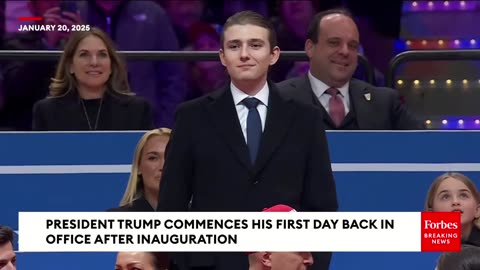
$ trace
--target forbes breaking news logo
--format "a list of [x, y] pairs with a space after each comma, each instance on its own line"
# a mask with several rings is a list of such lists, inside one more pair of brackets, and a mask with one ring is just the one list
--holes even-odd
[[458, 252], [461, 248], [461, 213], [457, 212], [422, 212], [421, 217], [421, 252]]

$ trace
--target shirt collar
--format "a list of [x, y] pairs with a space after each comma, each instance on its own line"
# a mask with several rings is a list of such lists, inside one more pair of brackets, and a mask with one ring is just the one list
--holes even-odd
[[268, 84], [266, 81], [265, 84], [262, 88], [256, 95], [252, 96], [250, 96], [245, 93], [238, 88], [231, 81], [230, 86], [233, 98], [235, 105], [239, 105], [243, 100], [244, 99], [248, 97], [254, 97], [261, 101], [260, 102], [266, 106], [268, 106], [269, 89]]
[[[318, 79], [313, 76], [309, 70], [308, 75], [308, 77], [312, 87], [312, 89], [316, 97], [319, 98], [331, 87], [325, 84], [325, 83]], [[346, 84], [339, 88], [337, 88], [343, 97], [345, 97], [348, 95], [349, 83], [348, 81]]]

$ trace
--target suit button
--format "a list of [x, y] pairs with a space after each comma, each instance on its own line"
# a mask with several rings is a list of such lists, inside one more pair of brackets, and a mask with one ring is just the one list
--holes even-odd
[[253, 185], [257, 185], [259, 181], [258, 180], [254, 180]]

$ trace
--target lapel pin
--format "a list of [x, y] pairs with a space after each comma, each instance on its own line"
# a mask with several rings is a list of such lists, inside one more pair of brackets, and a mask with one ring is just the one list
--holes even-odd
[[365, 99], [368, 101], [372, 100], [371, 99], [371, 94], [369, 93], [365, 93], [367, 94], [364, 94]]

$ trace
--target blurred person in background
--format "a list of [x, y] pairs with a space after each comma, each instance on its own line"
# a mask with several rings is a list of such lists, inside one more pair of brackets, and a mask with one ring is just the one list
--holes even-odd
[[[284, 51], [304, 51], [306, 37], [309, 24], [318, 9], [318, 5], [317, 1], [309, 0], [300, 0], [296, 1], [286, 0], [277, 0], [275, 4], [278, 16], [272, 18], [272, 21], [278, 34], [279, 47]], [[302, 75], [305, 70], [305, 65], [308, 72], [308, 62], [296, 61], [298, 62], [281, 60], [276, 65], [272, 67], [271, 76], [270, 76], [273, 81], [278, 82], [282, 81], [290, 77]]]
[[115, 49], [112, 41], [103, 31], [97, 28], [91, 28], [90, 31], [81, 31], [73, 33], [66, 45], [54, 77], [50, 85], [50, 96], [36, 103], [33, 110], [33, 129], [48, 131], [112, 130], [148, 130], [153, 128], [150, 105], [143, 98], [135, 96], [130, 90], [125, 67]]
[[12, 229], [6, 226], [0, 225], [0, 270], [16, 270], [16, 255], [13, 248], [14, 234]]
[[480, 193], [472, 180], [462, 173], [450, 172], [441, 175], [435, 179], [428, 190], [425, 205], [425, 211], [442, 212], [451, 212], [453, 211], [461, 213], [461, 221], [462, 243], [480, 247]]
[[[216, 90], [227, 82], [228, 76], [224, 67], [219, 60], [214, 61], [200, 61], [190, 62], [188, 65], [188, 76], [189, 94], [186, 99], [193, 99], [207, 94]], [[218, 51], [220, 48], [220, 34], [216, 31], [212, 25], [204, 22], [197, 22], [188, 30], [188, 35], [190, 43], [189, 49], [196, 51]]]
[[188, 36], [189, 29], [195, 24], [199, 22], [204, 22], [205, 4], [203, 0], [159, 0], [159, 1], [165, 9], [172, 22], [179, 44], [180, 48], [183, 49], [188, 46], [190, 40]]
[[[119, 51], [179, 51], [179, 45], [170, 20], [164, 9], [156, 1], [138, 0], [91, 0], [87, 1], [75, 1], [84, 22], [91, 26], [95, 26], [105, 31], [114, 41]], [[174, 114], [177, 105], [185, 100], [187, 91], [186, 84], [185, 64], [180, 61], [165, 61], [143, 60], [128, 62], [128, 76], [132, 91], [148, 100], [153, 107], [155, 126], [167, 127], [171, 128], [173, 124]]]
[[435, 270], [480, 270], [480, 248], [476, 246], [464, 245], [460, 252], [453, 252], [443, 253], [440, 257], [437, 264]]
[[165, 150], [171, 134], [171, 130], [167, 128], [161, 128], [149, 131], [141, 137], [137, 145], [134, 153], [130, 176], [125, 193], [118, 208], [111, 209], [108, 211], [118, 211], [133, 212], [140, 211], [138, 212], [155, 211], [158, 202], [159, 187], [163, 170]]
[[270, 10], [267, 1], [247, 0], [225, 0], [220, 7], [223, 7], [223, 17], [221, 21], [222, 23], [228, 18], [234, 14], [239, 12], [248, 10], [256, 12], [260, 14], [265, 17], [270, 17]]
[[[31, 21], [21, 21], [17, 18], [22, 17], [28, 17], [33, 15], [28, 5], [29, 0], [5, 0], [0, 2], [4, 6], [5, 16], [4, 15], [5, 21], [4, 19], [5, 27], [5, 32], [9, 33], [10, 32], [17, 32], [19, 25], [31, 23]], [[43, 1], [45, 0], [38, 0]]]
[[158, 252], [118, 252], [115, 265], [115, 270], [165, 270], [169, 269], [169, 260], [166, 254]]
[[[4, 62], [2, 69], [4, 80], [4, 108], [0, 112], [0, 126], [14, 130], [31, 130], [32, 124], [32, 111], [34, 103], [47, 96], [50, 79], [54, 75], [55, 67], [55, 62], [49, 61], [9, 60]], [[16, 32], [8, 33], [5, 39], [4, 50], [62, 50], [62, 47], [71, 32], [63, 32], [56, 29], [53, 31], [40, 31]], [[71, 25], [77, 25], [82, 24], [79, 14], [68, 11], [61, 10], [60, 5], [61, 1], [55, 0], [43, 0], [33, 1], [26, 1], [29, 12], [34, 16], [42, 17], [45, 19], [34, 23], [49, 25], [55, 25], [64, 24], [70, 29]]]

